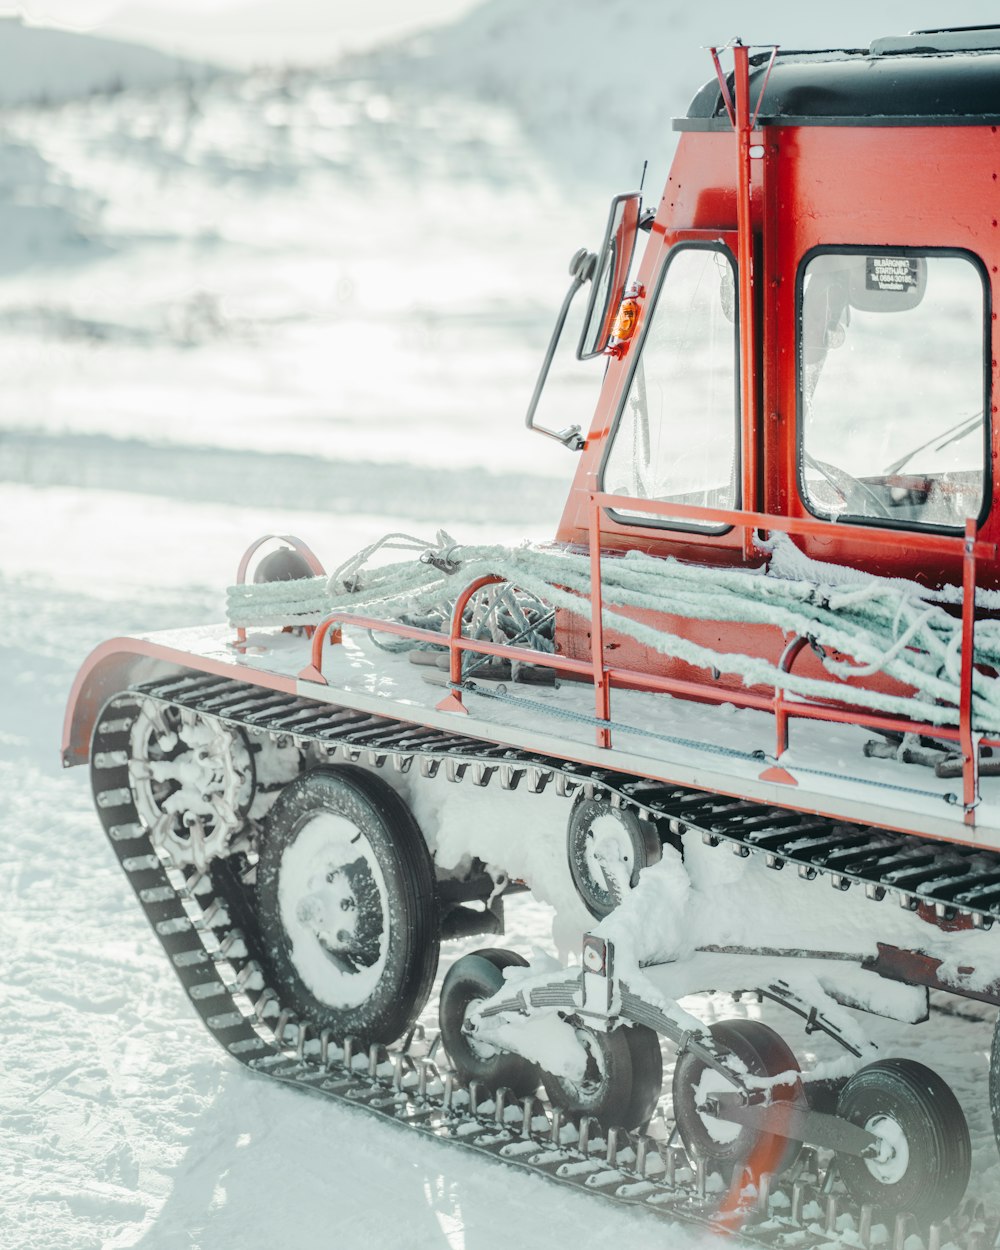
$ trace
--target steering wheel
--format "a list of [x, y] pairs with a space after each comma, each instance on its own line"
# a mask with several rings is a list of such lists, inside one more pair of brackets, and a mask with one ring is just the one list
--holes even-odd
[[852, 505], [852, 498], [855, 502], [860, 498], [870, 501], [879, 516], [890, 519], [892, 515], [881, 498], [865, 483], [839, 467], [816, 459], [803, 450], [803, 463], [819, 472], [842, 498], [846, 509], [863, 516], [872, 514]]

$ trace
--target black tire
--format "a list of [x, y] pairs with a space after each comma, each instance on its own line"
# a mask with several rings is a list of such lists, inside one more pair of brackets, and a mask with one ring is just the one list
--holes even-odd
[[870, 1202], [895, 1211], [912, 1213], [919, 1221], [941, 1220], [954, 1212], [965, 1194], [971, 1171], [971, 1144], [967, 1121], [950, 1087], [932, 1070], [913, 1060], [892, 1058], [866, 1066], [847, 1081], [838, 1102], [838, 1114], [851, 1122], [888, 1137], [904, 1136], [907, 1153], [905, 1159], [891, 1158], [883, 1162], [838, 1153], [839, 1172], [852, 1198], [859, 1203]]
[[577, 1037], [585, 1054], [585, 1072], [582, 1080], [576, 1081], [543, 1071], [542, 1078], [550, 1102], [567, 1112], [594, 1117], [604, 1130], [615, 1126], [630, 1128], [636, 1126], [626, 1122], [633, 1116], [632, 1097], [633, 1084], [631, 1050], [626, 1034], [631, 1030], [624, 1026], [608, 1032], [597, 1030], [578, 1022], [575, 1027]]
[[470, 954], [486, 959], [500, 972], [509, 967], [528, 967], [528, 961], [517, 953], [509, 949], [492, 947], [478, 949]]
[[281, 1004], [320, 1029], [329, 1029], [338, 1041], [350, 1035], [363, 1044], [391, 1042], [403, 1034], [427, 1002], [438, 963], [439, 922], [433, 865], [420, 829], [403, 801], [381, 778], [353, 766], [318, 768], [296, 779], [283, 790], [269, 813], [257, 870], [257, 916], [266, 975]]
[[644, 1025], [636, 1024], [620, 1030], [625, 1033], [629, 1048], [632, 1072], [632, 1093], [622, 1125], [630, 1129], [647, 1124], [655, 1112], [661, 1096], [663, 1081], [663, 1060], [659, 1036], [654, 1030]]
[[630, 871], [630, 889], [635, 887], [644, 868], [658, 861], [662, 852], [659, 836], [652, 825], [639, 819], [632, 810], [613, 807], [607, 800], [587, 799], [581, 796], [574, 803], [567, 826], [567, 851], [569, 866], [579, 897], [592, 915], [600, 919], [609, 914], [617, 904], [602, 874], [596, 875], [591, 853], [597, 820], [614, 821], [620, 826], [624, 860]]
[[519, 1098], [537, 1091], [540, 1079], [537, 1067], [519, 1055], [493, 1047], [466, 1034], [463, 1027], [470, 1005], [491, 997], [504, 986], [503, 968], [511, 966], [526, 966], [526, 962], [512, 952], [500, 949], [484, 949], [462, 957], [449, 969], [442, 986], [439, 1004], [439, 1017], [443, 1043], [459, 1078], [465, 1083], [476, 1081], [484, 1083], [494, 1092], [504, 1086]]
[[[690, 1156], [705, 1159], [710, 1173], [717, 1170], [727, 1182], [744, 1166], [750, 1166], [755, 1175], [784, 1172], [795, 1162], [801, 1150], [801, 1142], [722, 1121], [709, 1125], [697, 1108], [697, 1092], [707, 1065], [689, 1051], [683, 1051], [676, 1062], [672, 1086], [673, 1109], [679, 1135]], [[710, 1032], [719, 1050], [731, 1053], [752, 1076], [771, 1077], [800, 1070], [796, 1058], [779, 1034], [758, 1021], [736, 1019], [711, 1025]], [[797, 1079], [792, 1083], [776, 1087], [772, 1093], [776, 1101], [793, 1101], [801, 1095], [801, 1082]], [[725, 1088], [724, 1078], [720, 1077], [720, 1090]], [[724, 1131], [729, 1140], [718, 1140]]]
[[836, 1115], [839, 1098], [847, 1079], [843, 1077], [836, 1078], [822, 1078], [815, 1081], [805, 1080], [804, 1085], [804, 1092], [810, 1109], [825, 1114]]
[[1000, 1150], [1000, 1015], [998, 1015], [994, 1030], [989, 1069], [989, 1095], [995, 1141]]

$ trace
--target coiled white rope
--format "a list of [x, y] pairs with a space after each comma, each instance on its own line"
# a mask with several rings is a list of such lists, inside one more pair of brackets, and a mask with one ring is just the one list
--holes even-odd
[[[632, 638], [658, 653], [700, 667], [738, 675], [746, 686], [778, 687], [806, 698], [841, 698], [849, 703], [940, 725], [957, 725], [961, 658], [961, 621], [941, 605], [956, 602], [953, 587], [934, 592], [909, 581], [879, 578], [807, 559], [782, 535], [774, 535], [768, 571], [697, 566], [635, 552], [600, 559], [605, 630]], [[409, 535], [389, 535], [359, 552], [328, 577], [231, 587], [227, 593], [229, 621], [235, 626], [252, 627], [315, 623], [337, 610], [388, 620], [432, 612], [447, 613], [461, 587], [480, 575], [495, 574], [546, 604], [586, 620], [591, 616], [589, 556], [547, 547], [458, 546], [443, 530], [429, 543]], [[810, 639], [835, 683], [795, 672], [787, 674], [763, 657], [715, 650], [635, 617], [636, 611], [688, 619], [769, 626]], [[1000, 679], [973, 671], [973, 724], [981, 732], [1000, 732]], [[1000, 621], [985, 620], [976, 626], [976, 663], [1000, 670]], [[912, 697], [840, 685], [845, 679], [872, 676], [879, 671], [916, 690]], [[393, 548], [420, 552], [420, 558], [379, 565], [369, 563], [378, 552]]]

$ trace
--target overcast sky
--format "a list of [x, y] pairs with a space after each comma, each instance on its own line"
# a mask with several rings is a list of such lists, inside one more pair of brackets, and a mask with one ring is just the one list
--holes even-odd
[[143, 42], [170, 51], [192, 55], [229, 65], [246, 66], [264, 62], [326, 60], [348, 49], [367, 46], [382, 39], [451, 20], [474, 6], [479, 0], [0, 0], [0, 13], [21, 13], [27, 20]]

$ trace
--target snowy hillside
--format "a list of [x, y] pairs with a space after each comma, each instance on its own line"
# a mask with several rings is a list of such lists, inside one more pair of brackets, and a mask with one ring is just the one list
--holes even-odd
[[[278, 450], [334, 460], [421, 461], [440, 470], [459, 462], [480, 472], [565, 473], [572, 460], [558, 447], [525, 446], [520, 422], [554, 312], [565, 286], [567, 257], [584, 242], [596, 243], [607, 201], [603, 193], [569, 204], [508, 113], [480, 102], [459, 109], [434, 93], [390, 96], [380, 86], [307, 72], [254, 75], [9, 114], [5, 132], [11, 181], [0, 193], [0, 218], [10, 225], [0, 244], [0, 318], [10, 359], [0, 413], [7, 430], [65, 432], [239, 448], [242, 453]], [[61, 389], [50, 372], [49, 348], [58, 346], [65, 378], [78, 377], [82, 385]], [[574, 370], [566, 401], [572, 407], [594, 372]], [[74, 473], [87, 457], [38, 472]], [[498, 376], [489, 388], [476, 385], [486, 368]], [[17, 455], [5, 472], [20, 474], [25, 460]], [[545, 520], [555, 522], [555, 494]]]
[[30, 26], [17, 17], [0, 17], [0, 107], [31, 103], [53, 104], [93, 93], [110, 93], [126, 89], [153, 88], [183, 79], [197, 81], [219, 72], [207, 64], [170, 55], [137, 44], [69, 31]]
[[17, 17], [0, 17], [0, 275], [37, 263], [75, 263], [91, 260], [107, 253], [108, 243], [98, 237], [97, 217], [105, 201], [100, 188], [85, 189], [75, 186], [64, 170], [44, 157], [39, 144], [15, 138], [12, 109], [29, 107], [42, 129], [48, 129], [59, 116], [59, 105], [93, 96], [92, 104], [99, 109], [114, 95], [124, 92], [154, 92], [162, 87], [205, 83], [220, 72], [208, 64], [167, 55], [139, 45], [61, 30], [30, 26]]
[[874, 7], [863, 0], [846, 0], [834, 6], [776, 3], [752, 9], [737, 0], [722, 0], [708, 7], [669, 1], [641, 6], [626, 0], [487, 0], [455, 24], [389, 47], [357, 62], [385, 81], [409, 82], [510, 108], [523, 124], [527, 136], [560, 178], [630, 189], [638, 184], [644, 160], [650, 160], [646, 195], [659, 195], [675, 140], [670, 119], [684, 115], [694, 93], [713, 73], [707, 47], [724, 45], [736, 36], [748, 43], [798, 48], [867, 47], [876, 36], [943, 25], [989, 24], [996, 21], [996, 6], [989, 0], [963, 0], [944, 11], [935, 0], [895, 1]]

